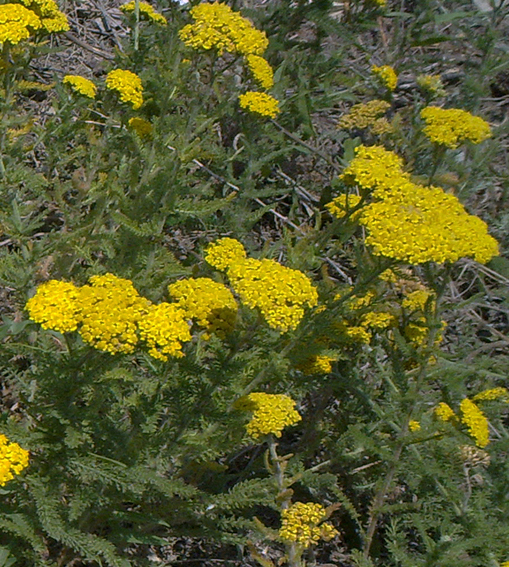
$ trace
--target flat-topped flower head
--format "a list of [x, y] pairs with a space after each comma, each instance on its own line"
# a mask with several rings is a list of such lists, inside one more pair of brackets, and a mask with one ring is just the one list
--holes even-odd
[[9, 442], [8, 438], [4, 435], [0, 433], [0, 486], [4, 486], [9, 481], [13, 479], [15, 475], [19, 474], [22, 470], [28, 466], [29, 458], [29, 452], [22, 448], [16, 442]]
[[335, 537], [338, 533], [332, 524], [322, 521], [327, 518], [327, 513], [325, 509], [322, 505], [315, 503], [304, 503], [298, 502], [293, 504], [288, 508], [282, 511], [282, 525], [279, 531], [279, 536], [284, 542], [295, 543], [304, 548], [308, 548], [312, 545], [316, 544], [321, 540], [329, 541]]
[[117, 69], [109, 72], [106, 78], [106, 87], [111, 90], [117, 92], [121, 101], [130, 104], [135, 110], [141, 107], [143, 103], [143, 89], [140, 77], [134, 73], [127, 70]]
[[495, 388], [487, 389], [474, 396], [472, 399], [477, 402], [478, 401], [492, 401], [502, 399], [507, 402], [509, 399], [509, 392], [507, 388], [501, 387], [497, 387]]
[[225, 238], [221, 238], [207, 246], [205, 256], [205, 261], [218, 270], [223, 271], [227, 270], [232, 264], [246, 258], [246, 252], [244, 247], [238, 240], [226, 237]]
[[328, 374], [332, 372], [332, 367], [333, 363], [337, 360], [337, 357], [332, 357], [325, 355], [315, 355], [306, 359], [297, 365], [297, 369], [304, 373], [306, 375], [313, 375]]
[[38, 286], [36, 293], [27, 303], [25, 307], [29, 314], [30, 319], [40, 324], [45, 329], [49, 329], [63, 333], [73, 331], [77, 329], [79, 320], [78, 315], [78, 288], [72, 283], [55, 280], [51, 280]]
[[97, 88], [95, 84], [91, 81], [81, 76], [75, 75], [66, 75], [63, 79], [63, 84], [68, 84], [73, 91], [86, 97], [93, 99], [96, 97], [97, 92]]
[[246, 93], [239, 95], [239, 101], [241, 108], [263, 117], [275, 118], [280, 111], [278, 100], [266, 93], [250, 91]]
[[[151, 5], [146, 2], [141, 1], [139, 4], [139, 9], [140, 17], [144, 18], [155, 23], [159, 25], [167, 26], [167, 21], [163, 15], [155, 11], [155, 10]], [[133, 0], [120, 6], [120, 10], [126, 13], [134, 13], [136, 8], [135, 1]]]
[[466, 111], [461, 109], [445, 109], [435, 106], [431, 106], [424, 108], [421, 112], [421, 118], [425, 121], [424, 133], [431, 142], [453, 149], [457, 148], [463, 142], [468, 141], [477, 144], [491, 137], [491, 129], [488, 123], [481, 118], [473, 115]]
[[31, 10], [19, 4], [7, 3], [0, 6], [0, 43], [4, 43], [17, 44], [21, 41], [29, 38], [32, 33], [40, 29], [42, 25], [40, 18]]
[[461, 422], [467, 427], [469, 434], [474, 440], [477, 446], [483, 449], [489, 442], [489, 430], [488, 421], [486, 417], [476, 404], [466, 397], [460, 404]]
[[22, 4], [31, 10], [40, 18], [43, 30], [48, 33], [64, 32], [69, 31], [70, 27], [67, 17], [64, 13], [60, 11], [57, 3], [53, 0], [21, 0]]
[[178, 281], [168, 286], [168, 290], [170, 295], [185, 313], [187, 318], [195, 320], [199, 326], [206, 328], [209, 332], [214, 333], [221, 337], [232, 331], [235, 323], [238, 306], [230, 290], [224, 285], [209, 278], [191, 278]]
[[388, 65], [384, 65], [380, 66], [373, 65], [371, 69], [372, 72], [387, 89], [392, 92], [396, 89], [398, 77], [395, 71], [392, 67]]
[[148, 138], [152, 135], [153, 129], [152, 124], [148, 121], [142, 118], [138, 117], [133, 117], [129, 119], [128, 124], [129, 128], [135, 132], [139, 137], [143, 139]]
[[441, 402], [434, 408], [434, 415], [439, 421], [446, 422], [456, 421], [456, 415], [452, 408], [445, 402]]
[[79, 332], [85, 342], [98, 349], [112, 354], [133, 352], [138, 341], [137, 328], [138, 323], [147, 312], [151, 304], [149, 300], [140, 296], [130, 280], [124, 279], [109, 273], [104, 275], [91, 277], [88, 284], [79, 289], [78, 301], [79, 311], [78, 315], [81, 325]]
[[212, 3], [203, 3], [193, 7], [190, 11], [194, 23], [187, 25], [179, 31], [179, 37], [190, 48], [207, 50], [216, 49], [221, 55], [224, 51], [231, 53], [245, 56], [250, 55], [262, 55], [268, 46], [268, 41], [265, 33], [256, 29], [251, 22], [233, 10], [226, 4], [216, 2]]
[[247, 55], [246, 60], [250, 71], [254, 79], [259, 83], [261, 87], [268, 90], [274, 85], [273, 70], [271, 66], [266, 59], [257, 55]]
[[468, 214], [455, 196], [444, 192], [441, 188], [432, 187], [428, 188], [410, 184], [407, 190], [387, 195], [379, 202], [375, 202], [363, 208], [360, 221], [367, 229], [369, 233], [366, 239], [366, 244], [373, 247], [375, 253], [410, 264], [454, 262], [464, 257], [471, 257], [484, 264], [498, 254], [498, 243], [488, 233], [486, 223], [479, 218]]
[[252, 418], [246, 427], [247, 433], [255, 439], [271, 434], [280, 437], [284, 428], [298, 423], [302, 418], [295, 408], [295, 402], [289, 397], [283, 394], [252, 393], [241, 398], [235, 402], [235, 408], [241, 410], [253, 412]]
[[313, 307], [317, 304], [318, 298], [317, 292], [310, 280], [304, 273], [284, 266], [273, 260], [267, 259], [259, 260], [251, 258], [233, 264], [229, 267], [228, 277], [233, 288], [244, 304], [251, 308], [258, 310], [269, 326], [282, 332], [296, 328], [304, 315], [306, 307]]
[[337, 127], [350, 130], [355, 129], [366, 129], [374, 125], [387, 111], [392, 106], [388, 102], [381, 100], [373, 100], [366, 103], [360, 103], [353, 106], [348, 113], [342, 116], [338, 123]]
[[143, 317], [137, 321], [139, 331], [141, 339], [146, 342], [149, 348], [149, 354], [153, 357], [163, 361], [167, 361], [169, 357], [179, 358], [183, 356], [182, 347], [182, 343], [192, 340], [186, 312], [177, 304], [162, 303], [158, 305], [152, 305]]

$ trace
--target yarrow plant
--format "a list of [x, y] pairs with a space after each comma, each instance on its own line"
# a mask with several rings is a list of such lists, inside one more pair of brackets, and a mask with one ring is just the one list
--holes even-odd
[[91, 81], [81, 76], [75, 75], [65, 75], [62, 82], [69, 85], [73, 91], [86, 97], [93, 99], [97, 96], [97, 86]]
[[321, 540], [328, 541], [334, 538], [339, 533], [332, 524], [322, 521], [327, 518], [327, 513], [325, 509], [322, 505], [315, 503], [308, 503], [296, 502], [286, 509], [282, 511], [282, 525], [279, 531], [279, 535], [282, 540], [288, 542], [294, 542], [303, 548], [307, 548], [317, 543]]
[[263, 117], [275, 118], [280, 111], [278, 100], [266, 93], [265, 93], [251, 91], [246, 93], [239, 95], [239, 101], [241, 108], [245, 109], [253, 113]]
[[19, 4], [8, 3], [0, 6], [0, 41], [2, 44], [6, 43], [14, 45], [21, 41], [29, 38], [34, 31], [38, 30], [42, 27], [42, 23], [40, 19], [34, 12]]
[[387, 90], [391, 92], [395, 90], [397, 85], [398, 77], [395, 71], [392, 67], [388, 65], [384, 65], [380, 66], [372, 65], [371, 70], [374, 75], [382, 84]]
[[[163, 15], [158, 13], [151, 5], [146, 2], [141, 1], [139, 4], [139, 10], [140, 16], [145, 18], [150, 21], [162, 26], [167, 26], [167, 21]], [[134, 13], [136, 8], [136, 4], [134, 0], [133, 0], [120, 6], [120, 10], [126, 13]]]

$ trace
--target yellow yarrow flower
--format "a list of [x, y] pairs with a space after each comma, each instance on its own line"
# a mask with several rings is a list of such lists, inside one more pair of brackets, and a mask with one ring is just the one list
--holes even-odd
[[53, 0], [20, 0], [24, 5], [31, 10], [40, 18], [43, 29], [48, 33], [64, 32], [69, 31], [70, 27], [67, 17], [64, 13], [59, 10], [57, 3]]
[[363, 208], [360, 221], [368, 230], [369, 234], [366, 239], [366, 244], [373, 247], [375, 253], [381, 255], [411, 264], [419, 264], [432, 261], [437, 263], [454, 262], [463, 257], [472, 257], [477, 261], [484, 264], [498, 254], [498, 244], [488, 233], [486, 223], [479, 218], [468, 214], [455, 195], [445, 193], [441, 188], [432, 187], [428, 188], [411, 184], [407, 190], [385, 196], [382, 201], [373, 203]]
[[280, 111], [278, 100], [266, 93], [250, 91], [246, 93], [239, 95], [239, 101], [241, 108], [249, 111], [264, 117], [275, 118]]
[[475, 401], [491, 401], [503, 398], [507, 400], [509, 397], [509, 392], [506, 388], [502, 387], [495, 388], [489, 389], [483, 391], [471, 398]]
[[142, 118], [138, 117], [131, 117], [128, 122], [128, 126], [141, 138], [149, 138], [153, 132], [153, 128], [152, 124], [148, 121]]
[[387, 65], [380, 66], [372, 65], [371, 71], [381, 82], [389, 91], [394, 91], [397, 85], [398, 78], [396, 72], [391, 66]]
[[478, 447], [483, 448], [489, 443], [489, 430], [488, 421], [486, 417], [476, 404], [466, 397], [460, 404], [461, 422], [467, 426], [470, 435], [474, 440]]
[[446, 92], [443, 85], [440, 75], [419, 75], [416, 80], [419, 87], [423, 90], [435, 96], [445, 96]]
[[255, 439], [271, 434], [281, 438], [283, 428], [298, 423], [302, 419], [299, 413], [295, 409], [295, 402], [289, 397], [283, 394], [252, 393], [241, 398], [235, 402], [234, 407], [241, 410], [253, 412], [251, 421], [247, 424], [246, 429], [248, 434]]
[[169, 356], [179, 358], [183, 356], [182, 347], [182, 343], [190, 341], [192, 338], [187, 320], [187, 313], [177, 304], [162, 303], [150, 307], [147, 312], [137, 323], [141, 339], [145, 341], [149, 348], [149, 354], [153, 357], [163, 361], [167, 361]]
[[215, 49], [221, 54], [225, 52], [242, 55], [262, 55], [269, 44], [265, 33], [256, 29], [251, 22], [225, 4], [216, 2], [212, 3], [203, 3], [193, 7], [190, 12], [195, 23], [187, 25], [179, 31], [179, 38], [188, 46], [195, 49]]
[[127, 70], [118, 69], [108, 72], [106, 79], [106, 87], [111, 90], [116, 91], [119, 95], [121, 101], [127, 103], [131, 104], [132, 108], [136, 110], [143, 104], [143, 89], [140, 77], [134, 73]]
[[77, 302], [78, 294], [78, 288], [71, 283], [55, 280], [51, 280], [38, 286], [36, 293], [26, 304], [25, 309], [28, 311], [30, 319], [41, 325], [43, 329], [50, 329], [63, 333], [73, 331], [77, 329], [79, 320], [78, 313], [79, 306]]
[[[155, 23], [163, 26], [167, 26], [167, 21], [163, 15], [156, 12], [152, 6], [146, 2], [139, 2], [139, 9], [140, 17], [145, 17], [149, 20]], [[126, 13], [131, 13], [135, 12], [135, 1], [133, 0], [120, 6], [120, 10]]]
[[82, 95], [92, 99], [96, 97], [97, 92], [97, 88], [95, 84], [91, 81], [81, 76], [75, 75], [65, 75], [63, 79], [63, 84], [68, 84], [72, 90]]
[[325, 355], [315, 355], [311, 357], [298, 364], [296, 368], [302, 372], [306, 375], [311, 375], [328, 374], [332, 372], [332, 364], [338, 359]]
[[304, 548], [307, 548], [317, 543], [321, 539], [328, 541], [334, 538], [338, 533], [336, 529], [328, 522], [322, 523], [327, 516], [327, 512], [322, 505], [314, 503], [302, 503], [298, 502], [293, 504], [288, 508], [282, 511], [282, 525], [279, 531], [279, 537], [285, 542], [296, 543]]
[[195, 319], [198, 325], [221, 337], [233, 330], [238, 306], [230, 290], [224, 285], [209, 278], [190, 278], [178, 281], [168, 286], [169, 295], [176, 301], [178, 306], [185, 312], [187, 318]]
[[240, 261], [246, 258], [246, 252], [244, 246], [236, 240], [231, 238], [225, 237], [218, 240], [208, 245], [206, 249], [205, 260], [212, 266], [218, 270], [223, 271], [227, 270], [233, 263]]
[[260, 56], [251, 54], [246, 57], [248, 67], [254, 78], [260, 85], [263, 88], [268, 90], [274, 85], [273, 70], [271, 66], [267, 61], [267, 60]]
[[137, 328], [138, 323], [147, 312], [151, 304], [149, 300], [140, 296], [130, 280], [123, 279], [109, 273], [104, 275], [90, 277], [89, 284], [79, 288], [78, 302], [79, 312], [78, 316], [81, 323], [80, 334], [84, 341], [97, 349], [112, 354], [133, 352], [138, 341]]
[[339, 219], [343, 218], [348, 215], [352, 221], [357, 221], [362, 213], [362, 209], [357, 209], [352, 214], [352, 210], [357, 208], [361, 200], [360, 196], [353, 194], [342, 194], [325, 205], [326, 209], [330, 212], [330, 214]]
[[347, 114], [344, 115], [338, 122], [337, 128], [352, 129], [366, 129], [374, 125], [381, 116], [387, 112], [391, 105], [388, 102], [380, 100], [373, 100], [366, 103], [362, 103], [354, 105]]
[[0, 486], [4, 486], [9, 481], [13, 479], [15, 475], [19, 474], [22, 470], [28, 466], [29, 458], [29, 452], [22, 448], [16, 442], [9, 442], [8, 438], [4, 435], [0, 433]]
[[0, 6], [0, 43], [4, 43], [17, 44], [21, 41], [29, 38], [31, 33], [41, 28], [42, 24], [40, 19], [34, 12], [19, 4], [7, 3]]
[[267, 259], [259, 260], [251, 258], [234, 263], [229, 267], [227, 275], [234, 290], [239, 296], [242, 302], [251, 308], [258, 309], [265, 320], [272, 328], [285, 332], [296, 328], [304, 315], [304, 307], [314, 307], [318, 301], [317, 291], [307, 276], [299, 271], [285, 267], [273, 260]]
[[423, 131], [430, 141], [452, 149], [456, 148], [465, 141], [470, 141], [475, 144], [477, 144], [491, 137], [491, 129], [488, 123], [481, 118], [473, 115], [466, 111], [459, 109], [445, 109], [435, 106], [430, 106], [425, 108], [421, 112], [421, 117], [426, 123]]
[[444, 402], [440, 402], [434, 410], [434, 414], [436, 418], [443, 422], [448, 422], [456, 420], [456, 414], [449, 405]]
[[415, 420], [410, 420], [408, 425], [410, 432], [416, 432], [421, 430], [421, 426], [419, 422]]

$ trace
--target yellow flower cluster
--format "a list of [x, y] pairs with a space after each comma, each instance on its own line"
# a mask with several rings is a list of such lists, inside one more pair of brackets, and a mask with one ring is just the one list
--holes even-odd
[[489, 442], [489, 432], [488, 421], [486, 417], [476, 404], [466, 397], [460, 404], [461, 420], [467, 427], [470, 435], [474, 440], [479, 448], [484, 448]]
[[419, 87], [423, 90], [435, 96], [445, 96], [446, 92], [443, 85], [440, 75], [419, 75], [416, 80]]
[[480, 263], [485, 263], [498, 253], [498, 243], [488, 234], [486, 224], [479, 218], [468, 214], [462, 205], [454, 195], [445, 193], [441, 188], [429, 188], [413, 185], [413, 189], [400, 194], [390, 194], [381, 201], [373, 203], [364, 208], [360, 221], [370, 231], [365, 243], [371, 246], [377, 254], [412, 264], [419, 264], [427, 262], [454, 262], [463, 257], [471, 256]]
[[297, 365], [297, 369], [304, 373], [306, 375], [312, 375], [327, 374], [331, 373], [332, 369], [332, 364], [338, 359], [325, 355], [314, 355]]
[[5, 435], [0, 434], [0, 486], [4, 486], [9, 481], [13, 479], [15, 474], [19, 474], [22, 470], [28, 466], [29, 457], [29, 453], [18, 445], [18, 443], [10, 442]]
[[73, 91], [86, 97], [94, 99], [97, 93], [97, 88], [95, 84], [91, 81], [81, 76], [75, 75], [66, 75], [63, 79], [63, 83], [69, 85]]
[[111, 90], [116, 91], [119, 95], [122, 102], [131, 104], [132, 108], [136, 110], [143, 104], [143, 89], [140, 77], [134, 73], [127, 70], [117, 69], [109, 72], [106, 78], [106, 87]]
[[484, 264], [498, 253], [498, 243], [488, 234], [486, 224], [479, 218], [468, 214], [457, 198], [437, 187], [424, 187], [413, 183], [409, 174], [403, 171], [403, 162], [395, 153], [378, 146], [366, 147], [361, 145], [356, 151], [355, 157], [340, 178], [349, 185], [354, 184], [367, 191], [378, 201], [365, 206], [359, 220], [369, 231], [366, 243], [374, 248], [376, 253], [405, 262], [416, 264], [432, 261], [440, 263], [457, 261], [461, 257], [469, 256]]
[[222, 337], [233, 330], [238, 306], [230, 290], [224, 285], [209, 278], [191, 278], [178, 281], [168, 286], [170, 296], [176, 301], [178, 306], [185, 311], [187, 317], [195, 319], [198, 325], [205, 328], [210, 332]]
[[246, 93], [239, 95], [239, 101], [241, 108], [245, 109], [249, 111], [264, 117], [275, 118], [280, 111], [278, 100], [266, 93], [249, 91]]
[[392, 67], [388, 65], [379, 66], [373, 65], [371, 69], [372, 72], [389, 91], [394, 91], [397, 85], [398, 78], [396, 73]]
[[[163, 15], [156, 12], [152, 6], [146, 2], [139, 1], [139, 8], [140, 18], [144, 17], [148, 20], [160, 25], [165, 26], [167, 25], [167, 21]], [[133, 0], [120, 6], [120, 10], [126, 13], [133, 13], [135, 10], [135, 1]]]
[[305, 548], [315, 544], [321, 539], [328, 541], [334, 538], [338, 533], [331, 523], [322, 521], [327, 517], [327, 513], [325, 509], [322, 505], [314, 503], [304, 503], [298, 502], [293, 504], [288, 508], [282, 511], [282, 525], [279, 531], [279, 535], [282, 540], [286, 542], [294, 542]]
[[68, 32], [70, 28], [68, 20], [65, 14], [59, 10], [57, 3], [53, 0], [20, 0], [23, 5], [33, 11], [40, 19], [43, 28], [47, 33]]
[[450, 422], [456, 420], [456, 414], [448, 404], [444, 402], [440, 402], [434, 410], [434, 414], [436, 418], [443, 422]]
[[241, 398], [235, 403], [235, 408], [238, 409], [252, 412], [252, 418], [246, 427], [247, 433], [255, 439], [271, 434], [280, 437], [284, 428], [298, 423], [302, 418], [295, 408], [295, 402], [289, 397], [283, 394], [270, 394], [259, 392], [255, 392]]
[[213, 3], [203, 3], [191, 8], [190, 13], [194, 20], [193, 24], [187, 25], [179, 31], [179, 38], [187, 45], [195, 49], [215, 49], [221, 54], [225, 51], [231, 53], [243, 55], [262, 55], [269, 44], [265, 33], [256, 29], [251, 22], [225, 4], [215, 2]]
[[119, 278], [110, 273], [100, 276], [94, 276], [90, 278], [90, 285], [86, 285], [80, 288], [77, 302], [79, 311], [78, 318], [81, 324], [80, 334], [84, 341], [98, 349], [112, 354], [133, 352], [138, 341], [137, 330], [138, 323], [146, 313], [151, 301], [140, 296], [130, 280]]
[[16, 44], [25, 39], [28, 39], [33, 31], [39, 30], [42, 26], [41, 20], [34, 12], [19, 4], [8, 3], [0, 6], [0, 43], [5, 43]]
[[303, 316], [305, 306], [312, 307], [317, 304], [318, 298], [316, 290], [307, 276], [299, 271], [285, 267], [273, 260], [267, 259], [259, 260], [245, 257], [245, 251], [241, 244], [231, 239], [221, 239], [207, 248], [206, 261], [218, 269], [226, 270], [228, 277], [233, 289], [239, 296], [242, 302], [251, 308], [258, 309], [263, 317], [270, 326], [283, 332], [296, 328]]
[[246, 56], [246, 61], [249, 69], [252, 74], [254, 79], [259, 83], [261, 87], [268, 90], [274, 85], [273, 70], [270, 64], [262, 56], [250, 54]]
[[[388, 126], [390, 130], [390, 125], [386, 118], [380, 118], [392, 106], [388, 102], [380, 100], [373, 100], [366, 103], [362, 103], [354, 105], [347, 114], [342, 117], [339, 121], [337, 127], [350, 130], [357, 129], [361, 130], [374, 127], [375, 132], [379, 132]], [[383, 121], [381, 125], [379, 121]]]
[[192, 338], [187, 320], [187, 313], [177, 304], [162, 303], [158, 305], [151, 305], [145, 315], [139, 319], [137, 323], [141, 338], [148, 344], [150, 355], [159, 360], [166, 361], [168, 356], [177, 357], [182, 357], [182, 342], [190, 341]]
[[410, 420], [408, 425], [410, 432], [416, 432], [421, 430], [421, 426], [419, 422], [415, 420]]
[[128, 122], [128, 126], [141, 138], [148, 138], [151, 136], [153, 129], [152, 124], [148, 121], [142, 118], [138, 117], [131, 117]]
[[509, 392], [506, 388], [502, 387], [495, 387], [497, 388], [488, 389], [481, 392], [473, 397], [473, 401], [491, 401], [503, 398], [508, 401], [509, 396]]
[[459, 109], [445, 109], [434, 106], [425, 107], [421, 112], [421, 117], [426, 123], [423, 132], [431, 142], [445, 146], [454, 149], [465, 141], [470, 141], [475, 144], [477, 144], [491, 137], [491, 130], [489, 124], [481, 118], [473, 115], [466, 111]]
[[77, 303], [78, 289], [72, 283], [55, 280], [51, 280], [42, 284], [38, 287], [37, 292], [25, 305], [31, 319], [40, 324], [45, 329], [52, 329], [62, 333], [75, 331], [78, 326], [78, 307]]
[[[357, 208], [361, 200], [360, 196], [353, 194], [342, 194], [337, 197], [325, 205], [330, 214], [339, 219], [348, 216], [351, 221], [358, 221], [360, 216], [362, 213], [362, 209], [358, 209]], [[352, 212], [353, 209], [357, 209], [353, 213]]]
[[224, 237], [207, 246], [205, 254], [205, 259], [208, 264], [220, 271], [225, 271], [233, 264], [244, 260], [247, 256], [244, 246], [238, 241], [232, 238]]

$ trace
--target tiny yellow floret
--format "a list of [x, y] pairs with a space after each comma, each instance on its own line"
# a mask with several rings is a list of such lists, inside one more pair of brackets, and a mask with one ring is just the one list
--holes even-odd
[[77, 93], [92, 99], [96, 97], [97, 92], [97, 88], [95, 84], [91, 81], [81, 76], [75, 75], [66, 75], [63, 79], [63, 84], [68, 84], [71, 88], [71, 89]]
[[266, 93], [250, 91], [246, 93], [239, 95], [239, 101], [241, 108], [249, 111], [264, 117], [275, 118], [280, 111], [278, 100]]
[[109, 89], [117, 92], [122, 102], [129, 103], [135, 110], [141, 107], [143, 103], [143, 89], [140, 77], [134, 73], [127, 70], [118, 69], [108, 72], [106, 79], [106, 87]]

